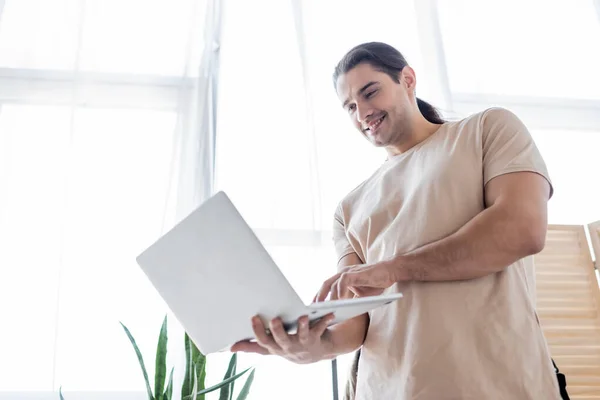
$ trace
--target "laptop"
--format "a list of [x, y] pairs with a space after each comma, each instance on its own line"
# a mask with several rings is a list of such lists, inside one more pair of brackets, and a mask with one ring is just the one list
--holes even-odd
[[[305, 305], [253, 231], [240, 214], [225, 192], [221, 191], [212, 196], [136, 257], [136, 261], [200, 351], [205, 355], [227, 350], [238, 341], [255, 339], [251, 324], [251, 318], [258, 314], [265, 323], [276, 317], [281, 317], [285, 328], [291, 333], [295, 332], [297, 319], [306, 314], [313, 322], [333, 311], [335, 317], [329, 324], [336, 324], [401, 298], [402, 293], [392, 293], [360, 298], [324, 301]], [[315, 282], [316, 289], [323, 282]]]

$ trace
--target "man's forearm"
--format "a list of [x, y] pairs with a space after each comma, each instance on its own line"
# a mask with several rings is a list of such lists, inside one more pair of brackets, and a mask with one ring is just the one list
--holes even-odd
[[393, 270], [398, 273], [398, 281], [441, 281], [473, 279], [497, 272], [524, 257], [541, 251], [545, 241], [540, 236], [539, 224], [532, 224], [525, 211], [520, 217], [514, 210], [507, 210], [501, 207], [490, 207], [476, 216], [459, 230], [450, 236], [384, 262], [389, 263]]
[[366, 314], [361, 315], [328, 328], [325, 334], [325, 339], [329, 344], [328, 349], [322, 358], [323, 360], [332, 359], [338, 356], [349, 353], [356, 350], [361, 347], [364, 341], [368, 324], [368, 315]]

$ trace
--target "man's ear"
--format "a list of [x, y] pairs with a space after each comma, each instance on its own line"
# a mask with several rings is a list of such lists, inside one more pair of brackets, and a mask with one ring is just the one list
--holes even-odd
[[415, 92], [416, 84], [416, 75], [414, 70], [409, 66], [405, 66], [400, 73], [400, 81], [405, 87], [409, 92]]

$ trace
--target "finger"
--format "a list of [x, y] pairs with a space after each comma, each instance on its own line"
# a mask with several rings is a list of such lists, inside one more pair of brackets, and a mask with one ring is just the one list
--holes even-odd
[[291, 341], [289, 336], [285, 330], [282, 322], [280, 318], [276, 318], [270, 321], [270, 328], [272, 336], [274, 339], [276, 344], [282, 349], [289, 349], [291, 345]]
[[333, 313], [329, 313], [318, 321], [310, 330], [311, 334], [316, 337], [319, 338], [323, 335], [325, 331], [328, 327], [331, 322], [332, 321], [333, 321], [335, 317]]
[[338, 300], [339, 298], [339, 288], [338, 290], [339, 283], [339, 279], [332, 284], [330, 291], [330, 300]]
[[331, 289], [331, 300], [337, 300], [342, 299], [353, 298], [354, 297], [354, 293], [348, 287], [344, 288], [340, 286], [344, 284], [339, 280], [334, 283], [334, 284]]
[[348, 277], [348, 273], [343, 273], [338, 280], [337, 290], [338, 292], [337, 297], [340, 299], [345, 297], [343, 296], [347, 293], [349, 285], [351, 282]]
[[300, 318], [299, 317], [298, 324], [298, 333], [297, 331], [299, 342], [303, 344], [304, 344], [308, 343], [310, 339], [310, 335], [309, 320], [308, 316], [304, 316]]
[[325, 300], [329, 294], [329, 293], [331, 286], [331, 282], [328, 280], [323, 283], [316, 296], [315, 297], [315, 302], [321, 302]]
[[263, 347], [269, 350], [270, 352], [275, 353], [280, 350], [278, 345], [275, 342], [271, 336], [267, 335], [264, 325], [259, 317], [255, 316], [252, 320], [252, 327], [258, 344]]
[[340, 273], [339, 273], [327, 279], [322, 285], [321, 288], [317, 294], [316, 299], [317, 302], [323, 301], [328, 297], [326, 296], [330, 293], [331, 285], [337, 280], [340, 275]]
[[261, 346], [257, 342], [244, 341], [235, 343], [230, 350], [232, 352], [237, 352], [256, 353], [264, 355], [268, 355], [270, 354], [269, 350]]
[[386, 283], [381, 285], [379, 281], [372, 282], [369, 277], [369, 270], [363, 270], [359, 271], [343, 273], [339, 280], [338, 290], [340, 298], [353, 298], [352, 294], [361, 297], [367, 296], [373, 293], [381, 292], [383, 288], [387, 287]]

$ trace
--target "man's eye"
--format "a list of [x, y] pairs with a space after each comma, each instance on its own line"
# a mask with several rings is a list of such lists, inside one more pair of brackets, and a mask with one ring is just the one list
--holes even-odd
[[367, 99], [372, 97], [377, 91], [378, 90], [375, 90], [371, 91], [365, 94], [365, 96]]
[[352, 105], [349, 105], [347, 109], [349, 113], [354, 111], [356, 107], [353, 103]]

